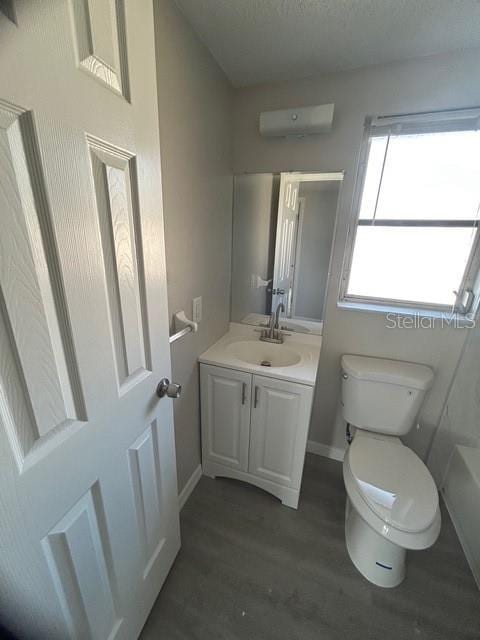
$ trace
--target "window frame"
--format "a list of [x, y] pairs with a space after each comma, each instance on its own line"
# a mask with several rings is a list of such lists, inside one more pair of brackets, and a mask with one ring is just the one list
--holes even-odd
[[[361, 222], [359, 217], [372, 138], [394, 133], [434, 133], [444, 131], [472, 131], [480, 129], [480, 108], [472, 108], [448, 111], [432, 112], [392, 116], [382, 116], [366, 117], [358, 160], [343, 261], [338, 302], [338, 306], [345, 308], [386, 313], [393, 312], [400, 314], [439, 317], [449, 314], [455, 313], [461, 318], [468, 318], [477, 313], [480, 305], [480, 218], [472, 225], [471, 221], [457, 220], [442, 221], [438, 220], [384, 220], [380, 223], [367, 220]], [[358, 227], [367, 225], [388, 226], [455, 227], [468, 226], [477, 227], [469, 257], [454, 305], [409, 301], [386, 298], [353, 295], [348, 293], [348, 288]]]

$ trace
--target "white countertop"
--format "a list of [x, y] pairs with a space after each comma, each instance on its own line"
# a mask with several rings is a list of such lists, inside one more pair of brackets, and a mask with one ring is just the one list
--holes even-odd
[[309, 334], [298, 334], [294, 333], [290, 336], [285, 336], [283, 345], [279, 345], [279, 349], [284, 346], [300, 355], [300, 361], [293, 365], [281, 367], [269, 367], [248, 363], [237, 358], [229, 352], [227, 348], [230, 344], [247, 340], [259, 340], [259, 333], [254, 331], [254, 327], [236, 323], [230, 323], [230, 329], [226, 334], [199, 357], [199, 362], [247, 372], [269, 377], [311, 386], [315, 384], [321, 345], [321, 336]]

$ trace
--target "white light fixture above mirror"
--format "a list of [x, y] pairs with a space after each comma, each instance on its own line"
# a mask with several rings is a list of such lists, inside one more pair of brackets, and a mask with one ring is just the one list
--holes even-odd
[[279, 110], [264, 112], [260, 113], [259, 126], [260, 134], [266, 137], [271, 137], [304, 136], [308, 135], [326, 133], [331, 130], [333, 122], [334, 104], [319, 105], [292, 109]]

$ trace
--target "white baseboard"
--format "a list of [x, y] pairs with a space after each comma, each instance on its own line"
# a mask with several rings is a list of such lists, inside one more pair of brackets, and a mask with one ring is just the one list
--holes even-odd
[[311, 440], [308, 440], [307, 445], [307, 452], [326, 457], [335, 460], [339, 461], [343, 461], [345, 453], [345, 450], [338, 447], [335, 447]]
[[178, 497], [179, 506], [179, 510], [181, 510], [198, 483], [202, 475], [202, 468], [199, 464], [188, 480]]

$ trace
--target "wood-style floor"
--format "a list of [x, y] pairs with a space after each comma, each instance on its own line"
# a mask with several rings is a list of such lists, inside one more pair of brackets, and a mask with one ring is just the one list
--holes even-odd
[[282, 506], [277, 500], [256, 488], [231, 480], [202, 478], [181, 513], [182, 548], [142, 633], [142, 640], [480, 640], [480, 597], [448, 515], [444, 509], [441, 535], [434, 547], [423, 552], [410, 552], [406, 580], [393, 590], [377, 588], [360, 575], [349, 560], [344, 543], [344, 492], [341, 463], [308, 454], [298, 512]]

